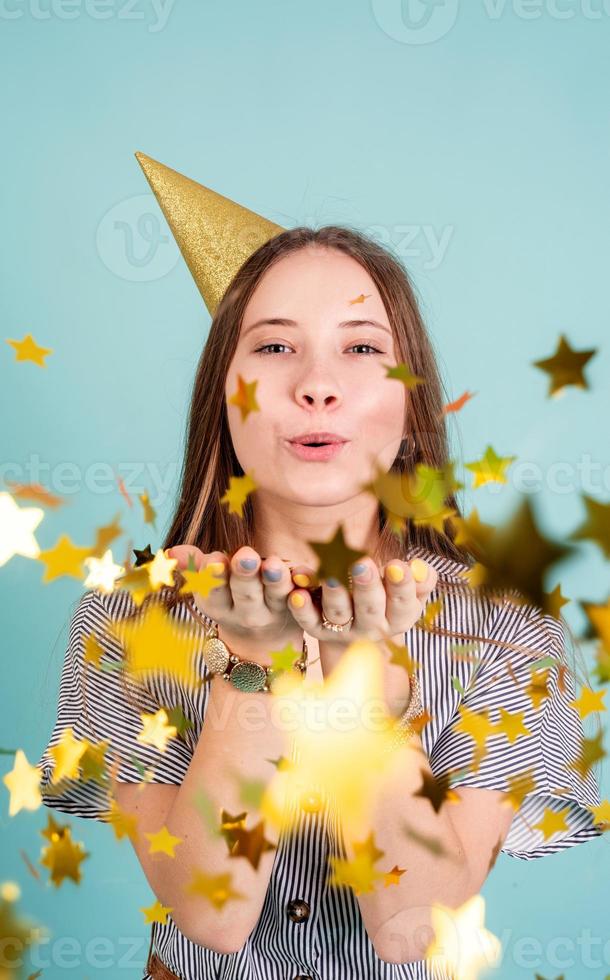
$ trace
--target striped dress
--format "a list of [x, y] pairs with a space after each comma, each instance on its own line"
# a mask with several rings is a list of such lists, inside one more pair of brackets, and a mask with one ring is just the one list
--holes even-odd
[[[500, 604], [482, 596], [439, 589], [441, 582], [453, 582], [467, 566], [415, 547], [409, 557], [422, 557], [437, 569], [440, 579], [429, 601], [444, 600], [434, 626], [484, 636], [473, 657], [456, 656], [456, 639], [413, 628], [406, 633], [407, 650], [420, 666], [418, 674], [423, 705], [431, 717], [420, 734], [434, 776], [452, 772], [451, 785], [509, 791], [511, 776], [533, 768], [535, 785], [515, 813], [501, 851], [516, 858], [530, 859], [559, 851], [602, 834], [589, 809], [601, 803], [598, 785], [592, 769], [584, 779], [568, 763], [579, 755], [584, 732], [579, 714], [568, 702], [576, 697], [571, 672], [558, 670], [565, 656], [563, 625], [534, 607]], [[364, 928], [356, 896], [348, 885], [328, 885], [329, 856], [347, 857], [336, 811], [326, 799], [318, 811], [294, 809], [291, 830], [280, 832], [269, 885], [258, 923], [241, 950], [225, 954], [195, 944], [182, 934], [168, 914], [166, 924], [152, 924], [151, 947], [174, 974], [186, 980], [402, 980], [446, 980], [450, 975], [431, 960], [392, 964], [379, 958]], [[98, 639], [108, 624], [134, 610], [133, 600], [125, 589], [106, 594], [91, 589], [82, 595], [70, 624], [69, 639], [61, 674], [56, 722], [39, 762], [43, 804], [83, 818], [103, 820], [111, 802], [103, 785], [93, 780], [65, 780], [53, 786], [53, 761], [48, 752], [69, 725], [77, 738], [110, 741], [107, 761], [116, 761], [118, 781], [137, 782], [142, 778], [133, 758], [154, 771], [152, 782], [180, 785], [189, 765], [203, 724], [209, 692], [207, 683], [194, 690], [173, 679], [159, 680], [155, 700], [134, 707], [126, 696], [117, 670], [99, 670], [88, 662], [83, 693], [84, 638], [94, 630]], [[529, 733], [510, 741], [504, 733], [488, 738], [485, 756], [476, 771], [469, 771], [475, 742], [467, 733], [455, 731], [461, 704], [476, 712], [488, 712], [492, 724], [501, 720], [500, 709], [521, 713]], [[139, 711], [155, 712], [160, 706], [180, 705], [191, 725], [182, 736], [169, 739], [164, 753], [135, 739], [142, 727]], [[556, 661], [547, 672], [547, 697], [536, 707], [525, 689], [531, 682], [531, 658], [524, 652], [506, 651], [492, 640], [531, 646], [540, 657], [552, 656]], [[547, 808], [564, 811], [568, 827], [545, 839], [542, 831], [533, 829]], [[101, 638], [105, 662], [121, 660], [121, 648], [114, 640]], [[183, 623], [193, 619], [182, 602], [170, 614]]]

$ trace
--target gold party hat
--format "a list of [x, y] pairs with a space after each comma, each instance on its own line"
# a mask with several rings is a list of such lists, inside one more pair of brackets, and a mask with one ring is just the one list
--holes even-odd
[[140, 152], [135, 155], [157, 199], [181, 252], [212, 317], [213, 317], [230, 282], [245, 260], [261, 245], [285, 229]]

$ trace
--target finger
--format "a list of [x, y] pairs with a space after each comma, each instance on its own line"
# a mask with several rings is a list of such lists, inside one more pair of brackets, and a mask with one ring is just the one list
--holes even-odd
[[438, 579], [438, 571], [431, 565], [419, 558], [415, 558], [409, 564], [410, 570], [415, 582], [416, 593], [421, 602], [427, 601], [431, 593], [436, 586]]
[[243, 546], [233, 555], [230, 562], [230, 575], [229, 586], [233, 603], [233, 612], [239, 619], [242, 626], [248, 627], [261, 625], [264, 619], [261, 614], [265, 608], [263, 584], [259, 574], [261, 561], [260, 557], [254, 549], [248, 546]]
[[322, 626], [322, 620], [319, 612], [315, 605], [309, 592], [302, 587], [291, 592], [286, 605], [300, 628], [308, 633], [312, 636], [317, 637], [327, 632]]
[[210, 619], [216, 620], [225, 613], [229, 612], [233, 606], [232, 596], [228, 586], [229, 572], [229, 561], [227, 555], [219, 550], [208, 554], [202, 554], [202, 560], [197, 570], [210, 568], [215, 578], [218, 578], [218, 584], [213, 584], [205, 597], [200, 593], [195, 593], [197, 604]]
[[330, 577], [322, 580], [321, 597], [322, 612], [327, 621], [340, 625], [345, 625], [353, 614], [352, 598], [348, 589], [337, 579]]
[[372, 632], [376, 638], [386, 627], [386, 592], [376, 564], [370, 557], [364, 557], [352, 566], [354, 621], [353, 628], [367, 633]]
[[178, 569], [187, 569], [192, 556], [196, 568], [198, 571], [205, 559], [205, 554], [197, 547], [193, 545], [178, 545], [164, 550], [164, 554], [169, 558], [177, 560], [177, 564]]
[[[398, 559], [392, 559], [384, 568], [384, 582], [386, 598], [386, 616], [389, 626], [390, 635], [395, 635], [410, 628], [414, 620], [418, 619], [422, 609], [421, 601], [417, 591], [417, 583], [409, 563]], [[416, 568], [416, 573], [421, 575], [421, 571]]]
[[268, 608], [277, 613], [285, 609], [287, 597], [294, 587], [289, 565], [276, 555], [269, 555], [261, 562], [261, 575], [263, 587], [264, 600]]

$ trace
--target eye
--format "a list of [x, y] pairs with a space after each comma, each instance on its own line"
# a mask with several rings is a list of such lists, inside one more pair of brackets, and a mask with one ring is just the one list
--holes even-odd
[[259, 348], [255, 349], [254, 353], [265, 355], [270, 353], [269, 348], [274, 347], [287, 347], [287, 345], [282, 344], [278, 342], [272, 343], [264, 345]]
[[371, 345], [365, 344], [355, 344], [351, 349], [355, 347], [367, 347], [374, 354], [380, 354], [384, 352], [380, 351], [376, 348]]
[[[264, 345], [254, 350], [254, 353], [263, 355], [264, 356], [271, 353], [270, 348], [285, 347], [288, 346], [277, 342]], [[347, 349], [362, 348], [367, 348], [373, 354], [381, 354], [384, 353], [372, 345], [366, 344], [356, 344]]]

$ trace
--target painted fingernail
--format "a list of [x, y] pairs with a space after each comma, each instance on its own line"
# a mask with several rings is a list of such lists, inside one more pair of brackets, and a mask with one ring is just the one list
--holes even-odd
[[257, 564], [257, 559], [253, 558], [248, 558], [244, 559], [241, 559], [240, 562], [241, 567], [246, 570], [251, 570], [255, 568]]
[[334, 588], [338, 587], [340, 584], [339, 580], [333, 577], [326, 578], [326, 582], [329, 587]]
[[404, 572], [401, 566], [394, 564], [388, 564], [386, 571], [387, 578], [393, 583], [397, 583], [401, 582], [404, 578]]
[[280, 580], [282, 573], [281, 569], [265, 568], [263, 570], [263, 578], [268, 581], [272, 582], [276, 582]]
[[292, 605], [298, 608], [302, 608], [305, 603], [305, 599], [300, 593], [296, 592], [291, 594], [290, 599]]
[[418, 582], [424, 582], [428, 575], [428, 564], [419, 558], [416, 558], [411, 561], [410, 568], [414, 579]]
[[352, 568], [353, 575], [358, 578], [361, 582], [365, 582], [371, 580], [372, 574], [370, 567], [365, 563], [359, 562], [354, 564]]
[[293, 581], [297, 586], [302, 587], [308, 587], [310, 584], [310, 579], [308, 575], [304, 573], [295, 573], [292, 577]]
[[224, 574], [225, 566], [223, 562], [210, 562], [208, 566], [212, 571], [216, 575]]

